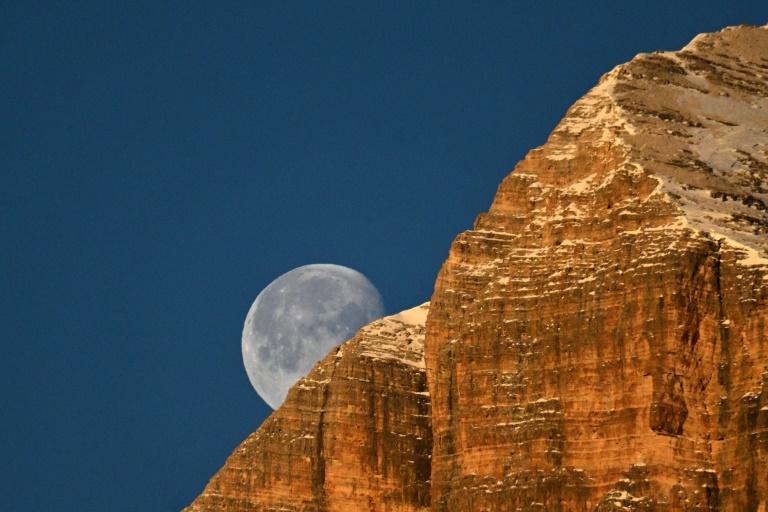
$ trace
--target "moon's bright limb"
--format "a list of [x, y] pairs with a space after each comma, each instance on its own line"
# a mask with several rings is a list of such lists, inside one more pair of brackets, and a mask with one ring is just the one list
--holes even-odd
[[259, 294], [248, 313], [242, 334], [242, 348], [244, 364], [252, 385], [267, 404], [274, 409], [282, 404], [290, 387], [300, 378], [306, 375], [317, 361], [321, 359], [335, 346], [351, 338], [359, 328], [384, 315], [383, 299], [372, 283], [359, 272], [343, 266], [328, 264], [313, 264], [297, 268], [277, 278]]

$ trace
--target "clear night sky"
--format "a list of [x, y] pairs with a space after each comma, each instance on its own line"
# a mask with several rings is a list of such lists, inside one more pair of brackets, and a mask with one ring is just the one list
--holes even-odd
[[242, 364], [240, 338], [245, 315], [258, 292], [284, 272], [304, 264], [325, 262], [350, 266], [364, 274], [380, 289], [390, 314], [429, 300], [435, 276], [455, 235], [471, 227], [476, 214], [488, 208], [498, 184], [529, 149], [542, 144], [565, 110], [606, 72], [640, 52], [679, 49], [698, 33], [743, 23], [762, 25], [768, 22], [765, 0], [746, 2], [568, 2], [280, 2], [57, 2], [5, 1], [0, 6], [0, 326], [0, 511], [172, 511], [188, 505], [237, 445], [272, 412], [251, 388]]

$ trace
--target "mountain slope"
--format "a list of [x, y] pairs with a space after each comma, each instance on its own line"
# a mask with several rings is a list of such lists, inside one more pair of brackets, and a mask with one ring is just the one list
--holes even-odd
[[432, 394], [434, 449], [432, 480], [433, 510], [580, 510], [625, 507], [630, 510], [757, 510], [767, 502], [768, 397], [764, 391], [768, 370], [766, 283], [765, 188], [768, 177], [768, 29], [740, 27], [700, 36], [680, 52], [642, 55], [610, 72], [568, 111], [545, 145], [531, 152], [501, 184], [490, 211], [478, 217], [474, 230], [458, 236], [437, 279], [425, 341], [429, 388]]
[[320, 363], [292, 389], [285, 403], [235, 452], [188, 511], [231, 510], [429, 510], [445, 512], [525, 510], [764, 511], [768, 508], [768, 55], [768, 28], [742, 26], [699, 36], [681, 51], [643, 54], [603, 76], [598, 85], [574, 104], [543, 146], [531, 151], [501, 183], [489, 211], [478, 216], [473, 230], [458, 235], [437, 278], [426, 321], [426, 306], [370, 324]]
[[314, 367], [310, 374], [291, 388], [283, 405], [270, 416], [261, 427], [238, 447], [203, 492], [186, 511], [318, 511], [327, 510], [414, 511], [428, 509], [431, 446], [430, 401], [426, 386], [423, 352], [424, 325], [428, 303], [399, 314], [378, 320], [360, 329], [355, 337], [335, 349]]

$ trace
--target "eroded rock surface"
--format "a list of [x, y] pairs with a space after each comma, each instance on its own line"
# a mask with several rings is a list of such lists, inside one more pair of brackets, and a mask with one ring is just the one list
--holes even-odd
[[768, 63], [768, 27], [737, 27], [699, 36], [681, 51], [644, 54], [606, 74], [597, 86], [574, 105], [543, 146], [532, 151], [501, 184], [490, 210], [477, 218], [474, 229], [458, 236], [438, 277], [426, 322], [413, 312], [375, 322], [321, 362], [292, 389], [284, 405], [235, 451], [189, 511], [236, 510], [369, 511], [432, 510], [436, 512], [507, 511], [768, 511]]
[[740, 27], [700, 36], [681, 51], [646, 54], [614, 69], [568, 111], [545, 145], [530, 152], [500, 186], [490, 211], [478, 217], [474, 229], [458, 236], [439, 275], [427, 325], [426, 356], [433, 411], [432, 509], [436, 511], [493, 510], [766, 510], [768, 495], [768, 374], [766, 220], [768, 181], [768, 28]]
[[267, 419], [261, 427], [238, 447], [186, 512], [219, 511], [388, 511], [407, 512], [428, 509], [431, 448], [430, 401], [426, 383], [423, 354], [424, 325], [428, 303], [411, 310], [373, 322], [361, 329], [356, 336], [333, 351], [290, 390], [284, 404]]

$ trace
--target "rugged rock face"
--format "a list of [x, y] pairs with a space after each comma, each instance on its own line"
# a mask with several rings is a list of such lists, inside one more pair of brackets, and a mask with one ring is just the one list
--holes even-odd
[[360, 330], [356, 336], [333, 351], [290, 390], [285, 402], [261, 427], [238, 447], [203, 492], [186, 511], [363, 511], [412, 511], [429, 509], [430, 464], [432, 445], [429, 395], [427, 391], [423, 350], [424, 326], [428, 303], [411, 310], [373, 322]]
[[458, 236], [438, 277], [427, 324], [425, 348], [433, 411], [432, 509], [436, 511], [493, 510], [766, 510], [768, 499], [768, 381], [768, 262], [765, 258], [768, 187], [768, 28], [741, 27], [700, 36], [680, 52], [644, 54], [606, 74], [597, 86], [571, 108], [545, 145], [531, 152], [501, 184], [490, 211], [478, 217], [474, 230]]
[[425, 307], [373, 323], [323, 361], [292, 389], [284, 405], [236, 450], [189, 511], [230, 510], [395, 511], [429, 509], [438, 512], [495, 511], [768, 511], [768, 76], [768, 27], [738, 27], [700, 36], [681, 51], [644, 54], [610, 72], [568, 111], [545, 145], [530, 152], [501, 185], [489, 211], [477, 217], [474, 229], [457, 236], [437, 280], [424, 330]]

